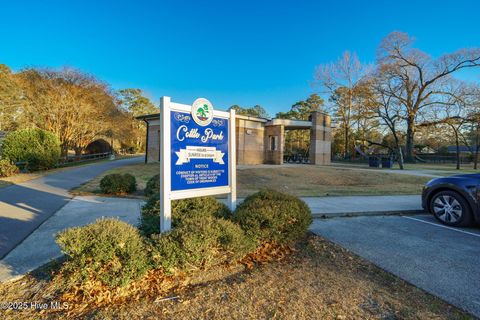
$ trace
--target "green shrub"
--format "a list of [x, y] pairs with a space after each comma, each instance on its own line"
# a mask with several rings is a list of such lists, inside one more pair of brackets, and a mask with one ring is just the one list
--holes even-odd
[[144, 192], [145, 196], [149, 197], [155, 194], [159, 194], [160, 190], [160, 175], [158, 174], [149, 179], [146, 185]]
[[136, 191], [136, 181], [135, 177], [128, 173], [126, 174], [110, 174], [103, 177], [100, 182], [100, 188], [102, 193], [109, 194], [127, 194]]
[[[230, 218], [231, 213], [227, 206], [221, 203], [212, 197], [199, 197], [172, 201], [172, 223], [173, 227], [179, 226], [184, 219], [188, 219], [194, 217], [207, 217], [212, 216], [220, 218]], [[159, 210], [159, 194], [155, 194], [149, 198], [147, 202], [142, 208], [139, 224], [139, 229], [147, 236], [155, 233], [159, 233], [159, 225], [160, 221]]]
[[19, 172], [19, 170], [16, 166], [15, 164], [11, 163], [11, 161], [6, 159], [0, 159], [0, 177], [8, 177], [13, 175]]
[[40, 170], [49, 169], [53, 167], [57, 164], [60, 157], [60, 143], [57, 137], [53, 133], [38, 129], [24, 129], [17, 131], [11, 132], [5, 136], [2, 146], [2, 156], [14, 163], [19, 162], [26, 162], [26, 168], [29, 170]]
[[281, 243], [290, 242], [295, 240], [304, 235], [312, 221], [311, 211], [305, 202], [296, 197], [272, 190], [263, 190], [248, 197], [239, 205], [235, 211], [234, 218], [246, 232], [250, 236], [260, 242], [265, 241], [275, 241]]
[[255, 243], [252, 238], [247, 237], [241, 228], [232, 221], [210, 215], [194, 216], [182, 220], [180, 224], [174, 228], [169, 233], [158, 235], [152, 235], [152, 259], [156, 267], [160, 267], [168, 271], [172, 271], [174, 269], [186, 271], [198, 269], [209, 268], [216, 265], [234, 262], [255, 249]]
[[159, 233], [160, 229], [159, 225], [160, 223], [160, 212], [159, 195], [157, 194], [149, 198], [144, 206], [142, 206], [140, 218], [138, 227], [142, 234], [148, 236], [152, 234]]
[[92, 277], [110, 287], [114, 287], [126, 285], [132, 280], [140, 278], [150, 268], [146, 247], [142, 237], [136, 228], [124, 222], [114, 219], [100, 219], [95, 222], [86, 226], [67, 229], [56, 236], [56, 241], [68, 258], [63, 268], [69, 273], [70, 278], [73, 283], [80, 283]]

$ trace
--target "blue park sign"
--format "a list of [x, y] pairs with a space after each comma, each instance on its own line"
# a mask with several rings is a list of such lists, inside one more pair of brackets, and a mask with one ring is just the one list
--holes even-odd
[[229, 153], [229, 148], [228, 144], [229, 138], [229, 120], [224, 118], [214, 117], [213, 112], [208, 116], [201, 108], [197, 114], [178, 111], [173, 111], [170, 113], [171, 129], [170, 133], [171, 145], [171, 189], [172, 191], [229, 186]]

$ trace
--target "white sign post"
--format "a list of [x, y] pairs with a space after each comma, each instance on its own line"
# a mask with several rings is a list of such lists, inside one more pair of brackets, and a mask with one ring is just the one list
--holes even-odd
[[228, 194], [229, 209], [234, 210], [236, 205], [236, 180], [235, 109], [228, 112], [214, 110], [212, 104], [207, 100], [202, 98], [198, 99], [191, 105], [172, 103], [170, 97], [162, 97], [160, 101], [160, 232], [168, 232], [171, 228], [171, 200], [223, 194]]

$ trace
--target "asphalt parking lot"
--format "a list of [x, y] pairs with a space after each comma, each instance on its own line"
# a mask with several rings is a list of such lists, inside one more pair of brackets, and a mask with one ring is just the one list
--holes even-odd
[[441, 225], [430, 215], [415, 215], [413, 216], [367, 216], [347, 218], [315, 219], [311, 227], [312, 231], [346, 248], [380, 267], [413, 284], [480, 318], [480, 228], [452, 228]]

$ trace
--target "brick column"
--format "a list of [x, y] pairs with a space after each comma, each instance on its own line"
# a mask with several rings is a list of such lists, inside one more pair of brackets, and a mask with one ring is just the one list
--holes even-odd
[[331, 120], [329, 115], [324, 113], [318, 112], [313, 112], [311, 116], [312, 122], [311, 132], [310, 137], [310, 145], [309, 154], [310, 164], [317, 165], [327, 165], [331, 163]]
[[269, 126], [265, 126], [264, 147], [265, 145], [265, 163], [270, 164], [279, 164], [277, 165], [283, 164], [284, 144], [284, 125], [271, 125]]

